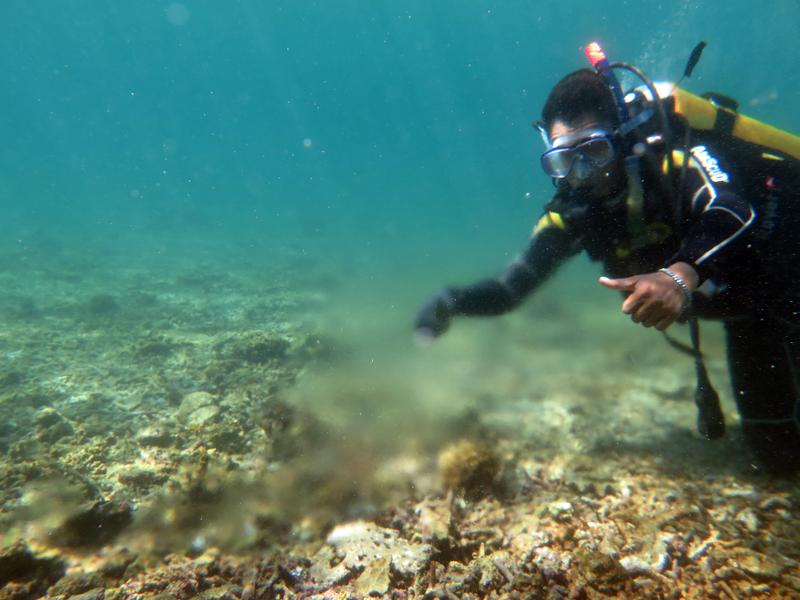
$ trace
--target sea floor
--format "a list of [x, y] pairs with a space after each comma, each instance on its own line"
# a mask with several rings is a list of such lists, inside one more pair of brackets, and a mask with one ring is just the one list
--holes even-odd
[[707, 366], [723, 400], [729, 430], [723, 440], [708, 442], [695, 431], [694, 364], [651, 331], [636, 327], [619, 313], [617, 297], [600, 292], [584, 264], [565, 273], [513, 315], [491, 320], [457, 320], [448, 334], [426, 349], [414, 345], [409, 326], [423, 294], [397, 274], [384, 280], [366, 264], [330, 265], [297, 248], [260, 261], [261, 251], [234, 258], [212, 246], [189, 253], [151, 252], [132, 269], [130, 257], [106, 257], [72, 244], [41, 241], [4, 253], [0, 271], [0, 598], [588, 598], [787, 598], [800, 596], [800, 510], [797, 481], [771, 478], [754, 468], [743, 446], [730, 396], [721, 333], [715, 324], [703, 328]]

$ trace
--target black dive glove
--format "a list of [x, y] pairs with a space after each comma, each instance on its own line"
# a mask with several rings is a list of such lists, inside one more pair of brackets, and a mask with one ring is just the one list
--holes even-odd
[[456, 314], [455, 305], [455, 298], [453, 292], [448, 288], [437, 293], [424, 304], [418, 312], [415, 321], [415, 332], [421, 339], [432, 339], [440, 336], [448, 329], [451, 317]]

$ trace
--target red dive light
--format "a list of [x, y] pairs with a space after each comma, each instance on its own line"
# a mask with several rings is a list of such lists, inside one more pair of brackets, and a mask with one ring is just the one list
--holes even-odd
[[584, 48], [584, 52], [587, 58], [595, 69], [601, 70], [607, 66], [607, 57], [598, 42], [592, 42]]
[[598, 42], [590, 42], [584, 49], [584, 54], [598, 73], [604, 77], [614, 96], [617, 106], [619, 114], [620, 122], [624, 124], [629, 118], [629, 114], [624, 99], [624, 95], [619, 82], [613, 72], [613, 70], [608, 61], [605, 53]]

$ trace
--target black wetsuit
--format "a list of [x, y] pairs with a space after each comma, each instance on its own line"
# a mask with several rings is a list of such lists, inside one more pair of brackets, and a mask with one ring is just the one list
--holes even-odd
[[727, 339], [730, 374], [746, 440], [761, 464], [771, 471], [794, 471], [800, 466], [800, 258], [800, 161], [729, 139], [722, 149], [709, 141], [695, 140], [690, 152], [673, 152], [673, 177], [665, 177], [669, 166], [662, 156], [643, 163], [641, 205], [627, 188], [614, 198], [591, 202], [562, 183], [547, 206], [525, 251], [498, 277], [461, 288], [450, 288], [455, 315], [497, 315], [513, 309], [567, 259], [584, 249], [594, 261], [602, 261], [608, 275], [616, 277], [647, 273], [683, 260], [694, 267], [709, 294], [695, 293], [693, 308], [698, 317], [724, 319]]

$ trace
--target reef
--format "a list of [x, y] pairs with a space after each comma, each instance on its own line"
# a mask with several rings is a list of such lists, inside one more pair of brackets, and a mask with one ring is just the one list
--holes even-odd
[[[436, 598], [784, 598], [800, 596], [800, 509], [797, 482], [770, 478], [751, 467], [734, 424], [728, 438], [711, 446], [692, 431], [691, 362], [668, 368], [648, 338], [617, 354], [589, 346], [575, 330], [606, 327], [590, 313], [566, 330], [553, 319], [538, 329], [541, 350], [532, 361], [529, 337], [500, 329], [510, 354], [495, 362], [477, 354], [484, 330], [458, 338], [446, 351], [458, 357], [447, 363], [440, 353], [424, 367], [394, 375], [388, 366], [371, 380], [374, 356], [358, 371], [359, 352], [307, 318], [339, 287], [304, 274], [303, 286], [291, 286], [291, 274], [277, 268], [264, 278], [263, 268], [226, 272], [213, 263], [168, 276], [112, 269], [94, 274], [79, 263], [26, 280], [3, 272], [8, 319], [0, 336], [0, 600], [36, 598], [91, 599]], [[565, 360], [564, 345], [589, 357], [579, 365]], [[724, 362], [708, 361], [716, 381], [724, 375]], [[485, 366], [465, 376], [464, 364]], [[544, 320], [540, 314], [522, 314], [517, 318]]]

